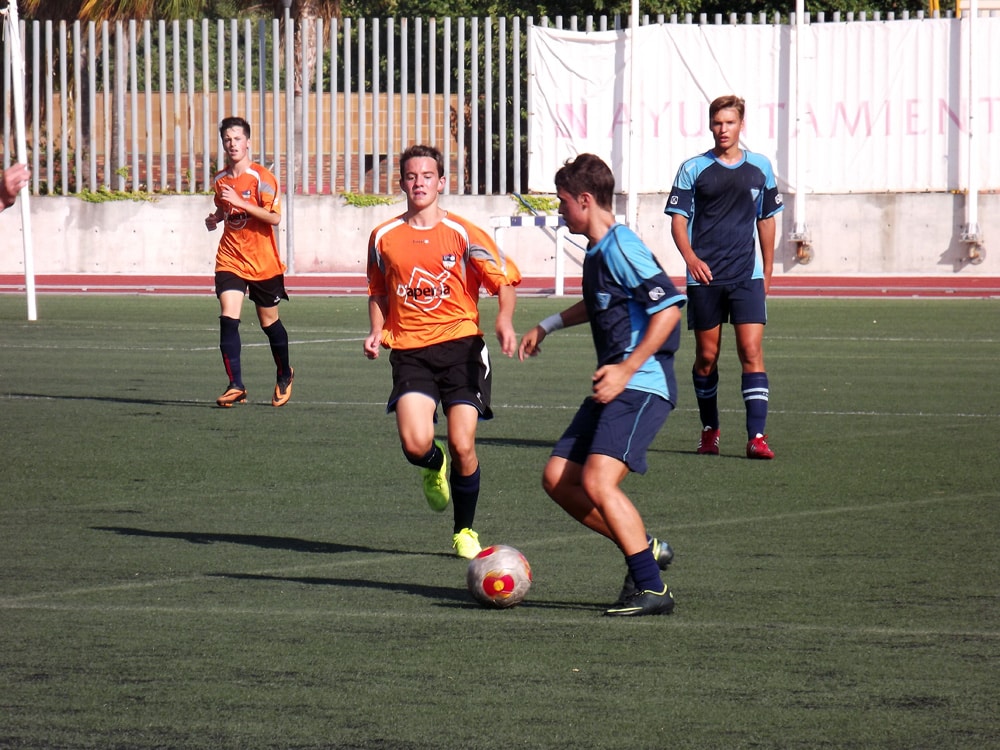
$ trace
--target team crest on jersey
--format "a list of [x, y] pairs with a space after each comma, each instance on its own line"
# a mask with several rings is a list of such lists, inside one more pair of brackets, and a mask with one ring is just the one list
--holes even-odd
[[400, 284], [397, 289], [397, 295], [404, 298], [404, 305], [427, 312], [437, 309], [450, 294], [450, 288], [447, 283], [451, 275], [447, 270], [436, 276], [419, 267], [414, 267], [408, 284]]
[[456, 263], [456, 257], [453, 253], [449, 253], [442, 256], [442, 263], [444, 268], [449, 269], [453, 268]]

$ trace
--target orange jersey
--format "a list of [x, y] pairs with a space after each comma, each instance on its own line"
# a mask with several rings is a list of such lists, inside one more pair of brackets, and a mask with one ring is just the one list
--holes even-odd
[[243, 212], [231, 208], [221, 198], [223, 186], [229, 184], [246, 200], [252, 202], [272, 212], [280, 214], [280, 201], [277, 179], [269, 170], [257, 163], [251, 163], [246, 172], [236, 177], [228, 168], [215, 175], [215, 205], [226, 212], [223, 235], [220, 241], [216, 258], [215, 271], [228, 271], [245, 280], [259, 281], [269, 279], [284, 273], [285, 267], [280, 258], [273, 226], [265, 223]]
[[369, 240], [367, 272], [369, 296], [387, 296], [387, 312], [382, 334], [382, 344], [393, 349], [413, 349], [469, 336], [480, 335], [478, 306], [480, 287], [494, 296], [502, 286], [516, 286], [522, 279], [512, 260], [504, 257], [488, 234], [467, 220], [448, 213], [436, 226], [426, 228], [410, 226], [399, 216], [374, 228]]

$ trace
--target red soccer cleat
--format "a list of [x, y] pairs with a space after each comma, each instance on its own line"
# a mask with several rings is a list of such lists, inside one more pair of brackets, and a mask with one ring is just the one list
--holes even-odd
[[753, 459], [762, 459], [769, 460], [774, 458], [774, 453], [767, 444], [767, 435], [759, 435], [748, 442], [746, 452], [748, 458]]
[[703, 455], [719, 455], [719, 451], [720, 429], [707, 427], [702, 430], [699, 444], [696, 453]]

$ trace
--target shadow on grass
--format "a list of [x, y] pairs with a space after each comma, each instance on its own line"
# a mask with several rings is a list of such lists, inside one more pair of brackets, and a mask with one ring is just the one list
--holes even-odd
[[501, 447], [513, 447], [517, 448], [534, 447], [544, 448], [550, 450], [554, 444], [554, 440], [542, 440], [518, 438], [504, 438], [476, 436], [476, 443], [482, 445], [489, 445]]
[[332, 554], [352, 552], [390, 554], [431, 555], [453, 556], [445, 553], [426, 553], [401, 550], [380, 549], [366, 546], [314, 541], [299, 538], [265, 535], [151, 530], [131, 527], [109, 526], [93, 526], [93, 530], [110, 532], [127, 536], [175, 539], [195, 544], [207, 545], [219, 543], [234, 544], [268, 549], [321, 554]]
[[[476, 443], [480, 445], [488, 445], [500, 447], [527, 448], [542, 448], [549, 452], [555, 443], [555, 439], [549, 440], [487, 437], [477, 436]], [[649, 447], [649, 453], [682, 456], [687, 455], [698, 456], [696, 448], [685, 449]], [[732, 454], [728, 455], [724, 454], [717, 456], [710, 456], [709, 459], [715, 459], [720, 461], [730, 459], [745, 459], [743, 455]]]
[[[415, 595], [434, 600], [439, 606], [478, 609], [486, 609], [473, 600], [467, 590], [463, 588], [372, 580], [307, 576], [281, 576], [261, 574], [215, 573], [206, 575], [210, 577], [239, 580], [283, 582], [317, 586], [331, 586], [364, 589], [372, 589], [387, 592]], [[562, 609], [592, 611], [598, 609], [606, 609], [606, 604], [602, 606], [596, 603], [545, 601], [532, 599], [530, 597], [517, 606], [520, 609]]]
[[[353, 552], [454, 558], [453, 553], [407, 551], [374, 548], [360, 545], [341, 544], [267, 535], [170, 531], [164, 531], [118, 526], [92, 526], [91, 530], [108, 532], [128, 536], [182, 540], [188, 543], [206, 545], [224, 543], [298, 552], [329, 554]], [[258, 574], [232, 574], [216, 573], [208, 576], [241, 580], [278, 581], [315, 585], [363, 588], [418, 595], [435, 600], [439, 606], [479, 608], [464, 588], [459, 588], [358, 579], [315, 577], [295, 577]], [[606, 608], [606, 604], [577, 602], [543, 601], [530, 598], [518, 607], [590, 611]]]
[[221, 408], [212, 403], [204, 401], [159, 399], [153, 398], [132, 398], [117, 396], [77, 395], [65, 394], [15, 393], [10, 393], [5, 395], [5, 399], [17, 399], [51, 401], [85, 401], [103, 403], [110, 403], [152, 406], [183, 406], [204, 408], [210, 404], [213, 408]]

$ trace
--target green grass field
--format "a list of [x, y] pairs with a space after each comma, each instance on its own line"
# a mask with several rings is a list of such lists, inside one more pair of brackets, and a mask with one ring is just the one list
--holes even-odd
[[[477, 526], [483, 541], [516, 545], [532, 562], [536, 581], [523, 606], [501, 612], [479, 608], [464, 590], [465, 562], [450, 556], [450, 516], [428, 511], [383, 405], [390, 385], [387, 357], [369, 363], [360, 352], [368, 322], [362, 298], [295, 298], [281, 309], [293, 341], [294, 397], [282, 410], [269, 407], [274, 367], [249, 305], [242, 325], [249, 404], [226, 410], [213, 405], [226, 383], [217, 346], [217, 302], [206, 297], [41, 297], [38, 322], [26, 323], [23, 297], [0, 297], [0, 418], [3, 453], [0, 520], [0, 748], [367, 748], [380, 750], [646, 748], [1000, 748], [1000, 602], [997, 591], [1000, 502], [1000, 300], [773, 300], [765, 345], [771, 384], [769, 431], [776, 461], [747, 461], [738, 368], [728, 332], [722, 372], [722, 457], [694, 455], [699, 426], [689, 374], [693, 345], [688, 332], [677, 360], [682, 400], [653, 447], [649, 472], [624, 484], [653, 533], [669, 539], [678, 554], [667, 576], [678, 601], [673, 616], [632, 620], [601, 617], [622, 583], [624, 563], [613, 545], [577, 525], [543, 495], [539, 477], [550, 447], [585, 394], [594, 359], [588, 330], [570, 328], [547, 339], [542, 356], [523, 364], [494, 355], [496, 419], [479, 429], [483, 487]], [[515, 319], [520, 332], [567, 301], [525, 298]], [[488, 331], [496, 303], [482, 303]]]

